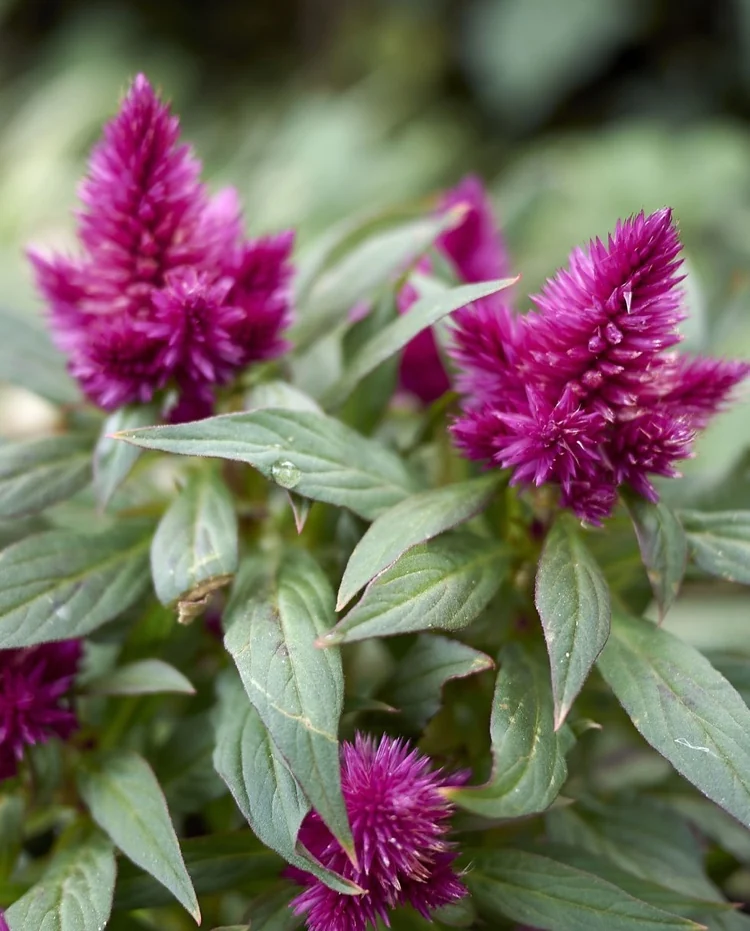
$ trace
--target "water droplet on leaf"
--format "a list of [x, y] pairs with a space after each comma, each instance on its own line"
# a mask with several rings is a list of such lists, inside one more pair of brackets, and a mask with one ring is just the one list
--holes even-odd
[[289, 460], [279, 460], [272, 465], [271, 470], [271, 477], [278, 485], [286, 489], [292, 489], [299, 483], [301, 476], [299, 469]]

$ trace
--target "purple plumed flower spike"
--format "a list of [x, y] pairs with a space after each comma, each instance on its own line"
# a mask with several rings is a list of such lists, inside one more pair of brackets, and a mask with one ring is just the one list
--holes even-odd
[[0, 650], [0, 780], [13, 777], [28, 745], [45, 742], [55, 736], [65, 740], [77, 727], [77, 718], [67, 702], [67, 696], [73, 685], [82, 654], [81, 641], [74, 640], [46, 644], [20, 649]]
[[137, 77], [91, 155], [88, 173], [79, 190], [82, 207], [78, 213], [78, 237], [84, 253], [79, 260], [30, 253], [38, 288], [48, 303], [53, 338], [69, 358], [69, 369], [93, 403], [110, 410], [130, 402], [146, 402], [167, 385], [177, 388], [182, 396], [176, 410], [211, 412], [214, 385], [224, 383], [249, 362], [276, 356], [287, 347], [280, 333], [290, 322], [291, 233], [254, 242], [243, 240], [241, 213], [236, 192], [229, 188], [210, 198], [199, 180], [201, 164], [180, 140], [179, 123], [142, 74]]
[[673, 349], [680, 339], [678, 326], [683, 318], [679, 242], [669, 209], [620, 221], [606, 243], [595, 239], [586, 250], [574, 249], [567, 269], [559, 271], [535, 300], [538, 310], [523, 317], [473, 308], [460, 312], [452, 355], [459, 368], [456, 384], [463, 395], [463, 411], [451, 428], [458, 445], [467, 456], [513, 470], [512, 483], [558, 485], [561, 504], [595, 526], [612, 513], [620, 485], [628, 485], [652, 502], [659, 498], [649, 476], [677, 477], [677, 462], [691, 457], [694, 434], [724, 407], [737, 385], [750, 374], [750, 363], [679, 356]]
[[312, 875], [291, 867], [286, 873], [307, 888], [291, 902], [294, 913], [306, 916], [308, 931], [361, 931], [381, 920], [387, 925], [390, 910], [409, 903], [428, 919], [431, 911], [466, 895], [466, 890], [453, 868], [456, 855], [446, 838], [452, 807], [440, 789], [465, 782], [466, 774], [446, 775], [431, 768], [429, 759], [399, 740], [383, 737], [379, 741], [357, 734], [354, 744], [342, 744], [342, 789], [352, 829], [359, 866], [354, 867], [316, 813], [308, 814], [302, 826], [298, 841], [323, 864], [363, 887], [364, 895], [346, 896], [331, 890]]

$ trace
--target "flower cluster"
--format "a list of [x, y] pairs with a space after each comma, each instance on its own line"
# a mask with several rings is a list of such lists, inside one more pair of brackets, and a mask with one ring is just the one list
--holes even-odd
[[748, 363], [682, 356], [672, 351], [680, 339], [678, 325], [684, 317], [679, 272], [680, 244], [670, 211], [666, 208], [646, 217], [643, 213], [619, 223], [606, 244], [598, 240], [572, 253], [568, 268], [560, 271], [534, 300], [537, 310], [519, 317], [503, 306], [474, 308], [458, 313], [454, 357], [460, 370], [456, 382], [463, 395], [463, 411], [451, 429], [461, 449], [470, 457], [513, 470], [512, 483], [555, 483], [561, 490], [561, 503], [592, 524], [599, 524], [614, 508], [618, 486], [627, 484], [652, 502], [658, 497], [649, 476], [676, 476], [676, 462], [691, 456], [695, 432], [704, 427], [750, 370]]
[[14, 776], [23, 757], [26, 746], [45, 742], [54, 736], [66, 739], [77, 728], [77, 719], [66, 700], [77, 673], [82, 651], [80, 640], [72, 640], [18, 649], [0, 650], [0, 781]]
[[463, 897], [467, 891], [452, 868], [456, 856], [445, 838], [452, 807], [440, 791], [443, 787], [464, 783], [466, 774], [447, 775], [431, 769], [429, 759], [400, 741], [385, 737], [378, 742], [358, 734], [353, 744], [342, 744], [342, 789], [351, 825], [358, 865], [354, 866], [316, 813], [309, 813], [302, 825], [298, 840], [325, 866], [360, 885], [366, 893], [348, 897], [332, 890], [311, 875], [293, 867], [286, 870], [289, 876], [307, 887], [291, 904], [296, 914], [306, 915], [309, 931], [363, 931], [369, 925], [375, 926], [379, 918], [387, 925], [389, 910], [399, 905], [410, 904], [428, 920], [432, 910]]
[[[443, 214], [460, 205], [466, 211], [458, 225], [442, 234], [435, 243], [437, 251], [449, 264], [459, 280], [467, 284], [506, 277], [509, 273], [509, 265], [503, 237], [495, 221], [490, 203], [479, 179], [468, 175], [456, 187], [444, 193], [439, 205], [439, 212]], [[420, 333], [406, 346], [402, 355], [399, 376], [401, 387], [427, 404], [434, 402], [450, 387], [450, 380], [440, 357], [434, 333], [429, 329]], [[400, 291], [397, 300], [399, 313], [407, 312], [417, 298], [415, 289], [407, 283]], [[493, 306], [498, 301], [493, 295], [478, 304]], [[429, 272], [431, 264], [425, 257], [420, 264], [420, 270]]]
[[179, 123], [142, 75], [137, 76], [117, 115], [105, 128], [103, 140], [94, 148], [80, 194], [83, 206], [78, 215], [78, 237], [84, 253], [79, 259], [31, 253], [37, 285], [49, 305], [51, 329], [58, 344], [69, 358], [69, 369], [93, 403], [110, 410], [128, 402], [148, 402], [157, 391], [169, 386], [180, 391], [177, 419], [203, 416], [212, 409], [212, 385], [224, 383], [249, 363], [275, 356], [285, 348], [281, 333], [289, 321], [292, 232], [249, 241], [244, 238], [237, 194], [230, 188], [211, 198], [199, 180], [201, 166], [188, 147], [180, 142]]

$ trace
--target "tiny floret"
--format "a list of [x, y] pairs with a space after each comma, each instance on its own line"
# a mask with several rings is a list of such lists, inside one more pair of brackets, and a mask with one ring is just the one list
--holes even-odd
[[598, 240], [572, 252], [568, 267], [558, 272], [535, 299], [536, 310], [516, 318], [505, 308], [469, 309], [456, 316], [455, 345], [451, 353], [459, 369], [456, 382], [462, 394], [463, 411], [452, 427], [457, 444], [469, 457], [512, 470], [512, 482], [535, 485], [550, 483], [559, 486], [561, 503], [589, 523], [598, 524], [614, 510], [619, 486], [627, 485], [653, 502], [659, 498], [650, 476], [679, 476], [677, 463], [691, 456], [695, 435], [726, 405], [734, 389], [750, 372], [748, 363], [679, 355], [674, 348], [681, 339], [678, 326], [685, 317], [680, 273], [680, 242], [669, 209], [620, 221], [606, 243]]
[[379, 919], [387, 925], [392, 908], [409, 904], [428, 920], [433, 910], [463, 897], [467, 891], [453, 867], [456, 855], [446, 837], [453, 808], [439, 790], [465, 782], [465, 773], [449, 775], [431, 768], [430, 760], [400, 740], [383, 737], [379, 741], [357, 734], [355, 742], [342, 745], [342, 786], [359, 865], [355, 868], [316, 813], [309, 813], [298, 836], [301, 843], [325, 866], [354, 881], [365, 891], [363, 895], [341, 895], [301, 869], [288, 868], [288, 875], [307, 888], [291, 902], [294, 913], [305, 916], [309, 931], [359, 931], [376, 926]]
[[14, 776], [28, 746], [45, 742], [53, 737], [68, 738], [77, 728], [76, 716], [70, 705], [69, 694], [76, 676], [82, 653], [81, 641], [72, 640], [17, 649], [0, 650], [0, 780]]
[[177, 391], [183, 411], [210, 413], [214, 386], [228, 382], [242, 366], [277, 355], [286, 348], [282, 333], [289, 322], [292, 233], [253, 241], [244, 240], [237, 193], [231, 188], [210, 197], [199, 179], [201, 166], [188, 146], [180, 141], [179, 123], [142, 74], [134, 81], [116, 117], [105, 126], [102, 140], [94, 148], [79, 194], [82, 206], [77, 215], [81, 254], [76, 258], [29, 252], [38, 288], [47, 303], [53, 337], [68, 357], [69, 369], [91, 401], [107, 410], [129, 403], [146, 402], [167, 386]]

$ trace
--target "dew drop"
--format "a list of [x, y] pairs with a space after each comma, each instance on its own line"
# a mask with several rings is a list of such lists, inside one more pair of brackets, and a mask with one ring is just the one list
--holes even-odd
[[301, 476], [299, 469], [289, 460], [279, 460], [271, 466], [271, 477], [278, 485], [286, 489], [293, 489], [299, 483]]

